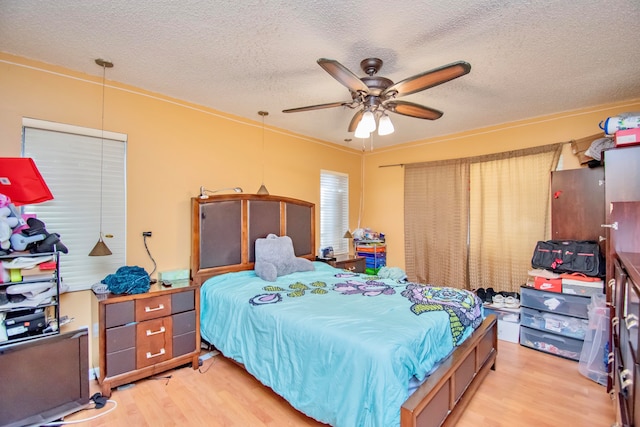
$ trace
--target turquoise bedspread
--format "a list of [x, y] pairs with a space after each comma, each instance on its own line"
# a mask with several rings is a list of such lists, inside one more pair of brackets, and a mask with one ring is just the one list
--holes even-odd
[[316, 271], [296, 273], [278, 278], [276, 282], [264, 282], [251, 270], [217, 276], [206, 281], [201, 288], [201, 335], [225, 355], [243, 364], [250, 373], [283, 397], [293, 406], [313, 418], [336, 427], [372, 426], [387, 427], [399, 425], [401, 404], [407, 399], [409, 380], [413, 375], [420, 381], [482, 322], [482, 303], [471, 292], [450, 288], [442, 288], [395, 282], [346, 272], [315, 261]]

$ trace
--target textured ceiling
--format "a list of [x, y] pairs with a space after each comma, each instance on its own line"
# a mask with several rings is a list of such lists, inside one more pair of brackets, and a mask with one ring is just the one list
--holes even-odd
[[359, 76], [365, 76], [358, 65], [363, 58], [378, 57], [385, 62], [379, 74], [396, 82], [430, 69], [459, 60], [467, 61], [473, 66], [469, 75], [401, 99], [445, 111], [441, 119], [434, 121], [391, 115], [397, 132], [386, 137], [374, 136], [374, 146], [381, 147], [579, 108], [640, 97], [640, 0], [523, 1], [487, 0], [360, 1], [356, 0], [232, 0], [82, 0], [0, 0], [0, 51], [101, 76], [103, 71], [92, 61], [98, 57], [114, 61], [115, 67], [107, 71], [107, 78], [261, 122], [257, 110], [270, 111], [265, 123], [312, 137], [357, 148], [363, 144], [346, 131], [354, 111], [343, 107], [287, 114], [282, 109], [351, 100], [348, 90], [316, 64], [318, 58], [335, 59]]

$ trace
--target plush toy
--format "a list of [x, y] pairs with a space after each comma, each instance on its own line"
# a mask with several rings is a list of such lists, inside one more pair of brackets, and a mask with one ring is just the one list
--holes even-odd
[[11, 248], [10, 239], [13, 233], [13, 229], [18, 226], [19, 222], [18, 218], [14, 216], [12, 211], [9, 206], [0, 207], [0, 250], [7, 251]]
[[312, 271], [315, 269], [312, 262], [308, 259], [297, 257], [295, 255], [291, 238], [287, 236], [278, 237], [274, 234], [270, 234], [265, 238], [260, 238], [255, 241], [255, 255], [256, 259], [254, 268], [257, 275], [264, 280], [274, 282], [277, 277], [286, 275], [300, 271]]
[[47, 232], [44, 223], [36, 218], [29, 218], [27, 221], [28, 228], [24, 229], [19, 233], [13, 234], [10, 239], [12, 249], [19, 251], [23, 251], [29, 249], [31, 253], [42, 253], [58, 251], [68, 254], [68, 250], [60, 240], [60, 234]]

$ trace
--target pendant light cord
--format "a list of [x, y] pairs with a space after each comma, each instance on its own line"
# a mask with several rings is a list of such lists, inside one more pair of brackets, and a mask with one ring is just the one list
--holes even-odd
[[104, 153], [104, 121], [105, 99], [105, 87], [106, 65], [104, 62], [102, 66], [103, 70], [102, 99], [102, 105], [101, 128], [101, 157], [100, 180], [100, 241], [103, 237], [103, 175]]
[[264, 184], [264, 176], [265, 166], [264, 157], [265, 137], [265, 130], [264, 126], [265, 118], [265, 114], [262, 114], [262, 184]]

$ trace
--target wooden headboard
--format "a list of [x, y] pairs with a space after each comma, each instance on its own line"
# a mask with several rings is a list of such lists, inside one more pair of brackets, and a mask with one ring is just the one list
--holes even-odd
[[207, 278], [227, 272], [253, 269], [255, 260], [255, 239], [266, 237], [270, 233], [280, 236], [287, 235], [293, 240], [295, 256], [315, 260], [315, 204], [297, 199], [268, 195], [240, 194], [211, 196], [206, 199], [192, 198], [192, 225], [190, 277], [193, 282], [198, 285], [202, 284]]

